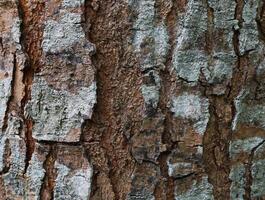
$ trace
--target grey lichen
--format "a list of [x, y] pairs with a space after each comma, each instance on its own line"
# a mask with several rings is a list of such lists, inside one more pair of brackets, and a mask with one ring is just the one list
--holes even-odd
[[254, 161], [254, 162], [251, 169], [252, 177], [253, 177], [253, 181], [251, 187], [251, 197], [254, 199], [261, 197], [263, 197], [265, 194], [265, 178], [264, 180], [265, 175], [265, 171], [264, 167], [265, 165], [265, 161], [264, 159], [262, 160]]
[[26, 145], [23, 139], [22, 139], [18, 136], [9, 136], [8, 139], [10, 151], [10, 155], [8, 159], [9, 163], [8, 162], [9, 168], [8, 173], [7, 173], [2, 176], [5, 187], [5, 188], [7, 195], [10, 199], [14, 199], [21, 198], [25, 193], [25, 181], [23, 178], [23, 173], [25, 168], [26, 150]]
[[144, 1], [130, 1], [130, 5], [135, 12], [137, 12], [137, 18], [133, 26], [135, 31], [133, 39], [133, 43], [135, 51], [138, 55], [140, 62], [140, 66], [142, 71], [149, 69], [153, 69], [157, 67], [161, 67], [165, 61], [169, 46], [168, 42], [169, 38], [165, 24], [164, 20], [157, 24], [155, 24], [155, 0], [146, 0]]
[[[225, 83], [232, 78], [233, 66], [236, 61], [233, 44], [233, 27], [237, 24], [237, 20], [234, 20], [234, 10], [236, 6], [235, 2], [222, 1], [222, 4], [220, 1], [212, 0], [208, 1], [208, 5], [204, 2], [200, 1], [192, 1], [188, 1], [186, 14], [180, 17], [179, 28], [180, 26], [177, 36], [177, 41], [173, 56], [173, 66], [176, 72], [178, 78], [183, 79], [191, 85], [196, 85], [202, 72], [208, 83], [215, 85]], [[208, 6], [212, 9], [214, 13], [212, 25], [212, 33], [207, 34], [216, 34], [217, 31], [221, 31], [224, 36], [217, 36], [221, 39], [217, 41], [210, 41], [212, 46], [212, 52], [205, 52], [203, 40], [204, 41], [208, 39], [204, 36], [208, 30], [209, 23], [207, 13]], [[224, 85], [222, 89], [218, 94], [223, 94], [226, 86]]]
[[72, 8], [79, 7], [83, 5], [84, 5], [85, 0], [63, 0], [62, 3], [62, 7], [65, 8]]
[[240, 153], [243, 152], [250, 154], [253, 148], [254, 148], [260, 144], [264, 139], [259, 137], [251, 137], [249, 138], [243, 139], [239, 139], [231, 142], [229, 147], [230, 157], [233, 158]]
[[154, 108], [156, 108], [159, 100], [159, 90], [160, 88], [156, 86], [154, 86], [142, 85], [141, 87], [141, 91], [144, 98], [144, 101], [148, 104], [152, 106]]
[[168, 175], [172, 177], [177, 178], [184, 177], [192, 173], [192, 163], [188, 162], [177, 162], [175, 163], [167, 162], [168, 168]]
[[226, 80], [230, 80], [232, 77], [233, 69], [232, 65], [233, 66], [236, 60], [236, 56], [232, 54], [220, 52], [216, 53], [214, 53], [212, 57], [213, 58], [212, 63], [212, 65], [210, 65], [206, 68], [203, 70], [206, 79], [208, 83], [213, 84], [217, 83], [221, 83]]
[[11, 95], [11, 83], [12, 79], [13, 78], [10, 77], [0, 80], [0, 127], [4, 126], [3, 125], [5, 114], [7, 107], [7, 103]]
[[47, 82], [43, 78], [39, 77], [35, 77], [34, 82], [32, 88], [32, 98], [28, 103], [25, 110], [26, 114], [31, 117], [34, 122], [33, 131], [33, 137], [38, 140], [55, 141], [74, 142], [78, 142], [81, 132], [81, 127], [84, 120], [91, 118], [94, 105], [96, 102], [96, 85], [94, 81], [90, 87], [81, 87], [75, 94], [65, 91], [59, 91], [49, 87]]
[[[146, 59], [152, 66], [150, 67], [156, 67], [153, 65], [158, 65], [159, 63], [163, 63], [167, 53], [168, 49], [168, 38], [169, 38], [166, 27], [163, 21], [157, 25], [155, 25], [155, 0], [150, 0], [146, 1], [134, 1], [129, 4], [137, 13], [137, 18], [133, 26], [135, 31], [135, 35], [133, 39], [134, 48], [137, 53], [141, 52], [143, 47], [140, 46], [146, 44], [149, 39], [150, 45], [149, 43], [150, 50], [149, 54]], [[143, 70], [147, 67], [141, 66]], [[140, 55], [141, 59], [144, 58]]]
[[208, 111], [209, 104], [208, 99], [198, 96], [200, 95], [190, 94], [186, 92], [185, 92], [179, 96], [173, 98], [172, 100], [172, 104], [170, 109], [174, 114], [175, 117], [179, 117], [179, 118], [191, 120], [194, 122], [193, 126], [196, 132], [202, 135], [205, 131], [209, 120], [209, 109]]
[[176, 185], [175, 196], [175, 200], [199, 200], [197, 199], [204, 200], [212, 200], [214, 199], [213, 192], [213, 187], [208, 181], [208, 177], [204, 175], [200, 181], [194, 180], [189, 190], [184, 193], [180, 194], [179, 195], [177, 191], [177, 187]]
[[258, 29], [256, 21], [257, 15], [257, 9], [259, 5], [259, 1], [250, 0], [245, 2], [242, 14], [243, 21], [241, 31], [240, 29], [239, 44], [240, 54], [243, 55], [248, 51], [256, 49], [259, 45], [260, 41], [259, 40], [259, 36]]
[[167, 28], [164, 21], [161, 22], [161, 23], [154, 28], [154, 43], [155, 41], [154, 53], [157, 66], [163, 64], [166, 60], [166, 58], [168, 53], [169, 47], [169, 36], [167, 30]]
[[233, 120], [232, 125], [232, 130], [236, 130], [236, 128], [240, 119], [240, 115], [243, 110], [242, 103], [242, 98], [243, 100], [246, 96], [248, 92], [245, 90], [241, 90], [237, 97], [235, 98], [234, 103], [236, 109], [236, 113]]
[[43, 184], [45, 174], [46, 172], [44, 168], [44, 163], [45, 159], [48, 154], [48, 152], [42, 149], [41, 153], [37, 150], [41, 145], [37, 143], [38, 144], [35, 144], [36, 147], [33, 154], [32, 155], [27, 171], [25, 175], [26, 179], [26, 194], [30, 199], [39, 200], [40, 198], [40, 196], [41, 188], [44, 183]]
[[[235, 1], [219, 0], [207, 0], [207, 1], [209, 5], [213, 10], [214, 14], [214, 26], [217, 28], [224, 29], [232, 31], [233, 26], [236, 24], [237, 24], [237, 20], [235, 19], [234, 12], [236, 8], [236, 4], [237, 5]], [[233, 34], [233, 32], [230, 33]]]
[[[257, 75], [263, 75], [265, 72], [265, 59], [263, 59], [258, 66], [256, 70]], [[255, 61], [257, 62], [256, 59]]]
[[9, 115], [8, 118], [8, 126], [6, 130], [3, 134], [1, 140], [1, 147], [2, 145], [1, 154], [1, 160], [2, 170], [5, 168], [6, 172], [2, 171], [3, 173], [2, 177], [8, 199], [19, 199], [24, 195], [25, 191], [25, 181], [23, 178], [23, 174], [25, 169], [26, 151], [26, 144], [24, 140], [20, 137], [19, 133], [22, 126], [22, 119]]
[[200, 1], [196, 1], [192, 0], [187, 3], [187, 10], [185, 15], [181, 16], [179, 24], [179, 30], [177, 34], [177, 41], [173, 56], [173, 66], [177, 72], [177, 76], [190, 82], [197, 82], [198, 80], [201, 68], [205, 68], [207, 64], [207, 58], [200, 46], [200, 40], [202, 39], [203, 35], [207, 29], [207, 12], [206, 5]]
[[157, 108], [157, 107], [159, 100], [159, 96], [161, 84], [160, 82], [161, 82], [159, 75], [156, 71], [150, 71], [144, 75], [145, 80], [146, 79], [149, 79], [145, 85], [144, 83], [141, 87], [141, 90], [145, 103], [149, 105], [153, 108]]
[[[21, 22], [20, 18], [16, 17], [18, 18], [15, 18], [13, 23], [14, 23], [11, 30], [11, 33], [13, 41], [18, 44], [20, 43], [21, 32], [20, 31]], [[20, 47], [20, 45], [17, 46]]]
[[[264, 139], [259, 137], [252, 137], [246, 139], [236, 140], [231, 143], [229, 151], [230, 153], [230, 157], [235, 160], [239, 158], [235, 155], [241, 156], [240, 152], [241, 153], [246, 153], [249, 159], [251, 159], [247, 161], [252, 165], [250, 166], [252, 183], [251, 186], [251, 200], [256, 198], [261, 197], [265, 194], [265, 188], [264, 186], [265, 182], [263, 181], [265, 173], [265, 170], [263, 170], [265, 162], [265, 160], [259, 158], [262, 157], [263, 159], [264, 151]], [[246, 173], [247, 167], [242, 163], [238, 163], [233, 165], [231, 169], [229, 178], [232, 181], [230, 191], [230, 195], [232, 200], [237, 199], [244, 199], [246, 184]]]
[[239, 94], [234, 101], [235, 106], [236, 110], [236, 114], [233, 120], [232, 127], [233, 130], [236, 130], [239, 124], [243, 124], [241, 123], [247, 124], [264, 129], [265, 129], [265, 117], [264, 119], [265, 113], [265, 104], [261, 103], [256, 104], [252, 102], [252, 92], [248, 89], [243, 89]]
[[[43, 34], [42, 47], [45, 54], [53, 54], [65, 52], [72, 51], [73, 47], [78, 45], [85, 49], [89, 54], [95, 52], [95, 46], [86, 39], [85, 32], [82, 26], [82, 14], [81, 9], [84, 4], [84, 0], [75, 0], [71, 1], [67, 0], [63, 0], [61, 7], [57, 14], [59, 19], [55, 20], [50, 18], [45, 21], [45, 26]], [[68, 8], [73, 8], [80, 12], [70, 12]]]
[[52, 53], [61, 52], [62, 50], [66, 50], [75, 44], [81, 42], [79, 41], [85, 40], [85, 34], [82, 28], [81, 23], [81, 15], [77, 13], [73, 13], [65, 12], [58, 21], [53, 20], [49, 20], [45, 23], [45, 27], [43, 35], [43, 40], [42, 45], [44, 52], [48, 52]]
[[189, 82], [197, 82], [199, 78], [200, 72], [201, 74], [201, 69], [203, 69], [207, 67], [207, 58], [204, 53], [205, 52], [201, 51], [188, 50], [186, 51], [179, 51], [174, 54], [173, 60], [173, 64], [175, 68], [177, 75], [181, 78]]
[[160, 86], [159, 70], [163, 69], [166, 58], [168, 51], [169, 46], [168, 42], [169, 38], [164, 20], [162, 20], [158, 23], [155, 23], [156, 18], [155, 7], [155, 0], [142, 0], [140, 1], [128, 1], [129, 5], [136, 14], [136, 18], [133, 25], [134, 35], [132, 39], [133, 47], [139, 61], [140, 68], [144, 75], [144, 79], [151, 74], [153, 74], [155, 80], [151, 83], [143, 84], [141, 87], [141, 91], [144, 98], [147, 111], [149, 108], [156, 109], [159, 100]]
[[229, 177], [232, 182], [231, 184], [230, 191], [230, 196], [232, 200], [242, 200], [244, 199], [245, 189], [246, 180], [245, 173], [245, 167], [243, 164], [239, 164], [234, 166], [233, 166], [230, 172], [230, 173]]
[[73, 199], [78, 200], [85, 200], [89, 199], [91, 187], [92, 177], [93, 171], [91, 166], [87, 163], [87, 165], [82, 167], [85, 167], [77, 170], [73, 170], [66, 166], [57, 162], [55, 162], [55, 167], [57, 171], [57, 177], [55, 181], [56, 183], [54, 189], [54, 198], [60, 200], [58, 199], [71, 200]]
[[2, 136], [0, 140], [0, 172], [4, 172], [3, 171], [7, 166], [6, 160], [8, 148], [8, 142], [7, 137], [3, 136]]
[[138, 14], [137, 18], [133, 26], [135, 30], [149, 30], [153, 28], [153, 22], [155, 14], [155, 0], [142, 0], [138, 1], [131, 1], [130, 6], [138, 12], [137, 14]]
[[264, 179], [265, 175], [265, 171], [264, 167], [265, 163], [264, 157], [265, 147], [264, 139], [257, 147], [254, 152], [253, 158], [253, 162], [251, 168], [252, 179], [251, 192], [251, 197], [252, 199], [256, 199], [264, 197], [265, 193], [265, 181]]

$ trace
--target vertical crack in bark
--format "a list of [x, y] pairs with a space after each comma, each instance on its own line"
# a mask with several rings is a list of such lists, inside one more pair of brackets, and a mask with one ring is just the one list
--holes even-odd
[[207, 26], [206, 43], [206, 50], [208, 54], [212, 56], [213, 49], [214, 47], [213, 29], [214, 29], [214, 9], [211, 7], [210, 6], [208, 0], [206, 0], [207, 10]]
[[[173, 77], [172, 66], [172, 59], [176, 40], [177, 26], [177, 2], [171, 0], [172, 4], [170, 10], [167, 14], [165, 21], [166, 26], [169, 37], [169, 48], [167, 56], [165, 63], [165, 69], [160, 71], [161, 84], [160, 95], [158, 106], [161, 110], [161, 112], [165, 115], [164, 124], [164, 131], [162, 135], [162, 144], [166, 146], [166, 151], [160, 153], [159, 158], [158, 156], [158, 161], [160, 168], [162, 179], [160, 180], [160, 186], [158, 183], [155, 189], [154, 196], [155, 194], [155, 199], [163, 199], [164, 196], [167, 199], [174, 199], [174, 190], [175, 192], [174, 178], [168, 175], [168, 170], [167, 161], [168, 157], [171, 152], [176, 146], [172, 143], [171, 138], [170, 127], [172, 126], [171, 122], [172, 120], [172, 116], [169, 109], [168, 104], [170, 102], [171, 92], [171, 88], [174, 87], [175, 81], [175, 77]], [[162, 186], [161, 184], [166, 184]], [[165, 192], [167, 194], [162, 194]], [[164, 186], [164, 188], [160, 187]]]
[[40, 199], [45, 200], [52, 200], [53, 198], [53, 190], [55, 185], [56, 173], [54, 166], [55, 164], [56, 156], [55, 151], [56, 153], [56, 144], [52, 145], [50, 145], [50, 149], [45, 161], [43, 165], [44, 171], [45, 169], [45, 174], [42, 184], [40, 192]]
[[[206, 95], [210, 102], [209, 111], [210, 116], [206, 132], [203, 138], [203, 157], [205, 166], [205, 170], [208, 175], [209, 182], [213, 185], [215, 199], [230, 199], [230, 192], [231, 180], [229, 179], [230, 169], [229, 143], [230, 143], [232, 135], [232, 130], [231, 126], [234, 115], [235, 115], [234, 100], [241, 88], [241, 84], [244, 80], [243, 71], [240, 69], [245, 65], [242, 65], [242, 60], [239, 58], [234, 69], [232, 79], [227, 88], [225, 94], [220, 96], [216, 95], [208, 94], [208, 90], [211, 91], [211, 87], [207, 86], [207, 90]], [[207, 24], [208, 29], [206, 39], [206, 50], [209, 55], [208, 65], [212, 65], [212, 54], [214, 50], [214, 37], [216, 33], [214, 31], [214, 9], [210, 7], [209, 2], [206, 1], [207, 6], [208, 26]], [[235, 54], [239, 57], [239, 43], [238, 38], [239, 34], [239, 30], [234, 30], [234, 34], [233, 41]], [[240, 21], [242, 9], [241, 5], [237, 5], [234, 18]]]
[[[230, 199], [230, 192], [231, 180], [229, 179], [230, 169], [229, 144], [231, 140], [232, 134], [232, 126], [231, 128], [232, 121], [235, 115], [234, 99], [238, 95], [245, 80], [245, 75], [244, 68], [246, 64], [247, 60], [247, 55], [240, 56], [239, 49], [239, 37], [240, 31], [234, 29], [233, 41], [234, 51], [238, 59], [236, 65], [233, 70], [233, 75], [229, 86], [226, 91], [226, 95], [218, 96], [212, 95], [207, 97], [210, 99], [210, 118], [209, 123], [207, 129], [207, 133], [204, 138], [204, 160], [206, 164], [206, 170], [209, 175], [209, 181], [213, 184], [214, 188], [214, 195], [216, 199]], [[239, 21], [239, 25], [241, 28], [242, 18], [243, 4], [243, 0], [239, 0], [237, 3], [235, 13], [235, 18]], [[208, 7], [208, 19], [213, 20], [212, 16], [214, 11]], [[211, 29], [211, 25], [209, 28]]]
[[245, 192], [244, 196], [243, 194], [244, 200], [248, 200], [251, 199], [251, 188], [253, 179], [252, 174], [252, 169], [254, 156], [255, 152], [259, 147], [265, 143], [265, 140], [264, 140], [257, 145], [257, 146], [252, 149], [245, 167], [245, 173], [244, 175], [246, 179], [245, 188], [244, 186]]
[[228, 150], [227, 143], [228, 143], [225, 139], [228, 137], [224, 131], [220, 130], [219, 123], [222, 119], [219, 119], [217, 112], [217, 101], [216, 97], [210, 97], [210, 104], [209, 108], [210, 118], [208, 123], [207, 130], [203, 138], [203, 157], [205, 166], [205, 170], [208, 175], [209, 182], [213, 185], [215, 199], [229, 199], [229, 187], [230, 183], [226, 181], [229, 180], [228, 175], [229, 177], [229, 172], [227, 168], [227, 159], [229, 156], [227, 150]]
[[[22, 48], [27, 57], [26, 60], [25, 67], [23, 71], [24, 74], [23, 81], [25, 89], [21, 107], [21, 113], [24, 113], [25, 106], [31, 97], [31, 88], [34, 76], [34, 73], [41, 65], [40, 59], [42, 54], [41, 45], [43, 30], [42, 23], [44, 23], [42, 17], [43, 19], [43, 12], [45, 4], [44, 2], [40, 2], [32, 3], [27, 0], [18, 0], [18, 6], [20, 17], [22, 21], [21, 26], [21, 38]], [[34, 150], [35, 142], [32, 136], [32, 129], [33, 121], [27, 117], [23, 115], [22, 117], [26, 126], [25, 129], [25, 140], [27, 149], [26, 152], [26, 158], [25, 173], [26, 173], [32, 154]], [[31, 4], [37, 4], [33, 6]]]
[[[128, 177], [129, 172], [133, 170], [134, 163], [129, 151], [129, 147], [123, 134], [124, 130], [124, 122], [127, 118], [130, 124], [128, 116], [123, 117], [129, 101], [135, 91], [130, 86], [134, 84], [137, 79], [137, 72], [128, 66], [123, 66], [131, 63], [130, 52], [130, 48], [126, 42], [130, 30], [130, 26], [128, 22], [128, 13], [127, 6], [123, 1], [117, 2], [113, 0], [101, 1], [87, 0], [85, 4], [85, 21], [84, 28], [89, 41], [95, 44], [97, 49], [96, 53], [92, 58], [92, 62], [97, 70], [97, 103], [94, 109], [92, 119], [85, 122], [82, 138], [85, 147], [91, 158], [95, 170], [98, 171], [97, 180], [104, 179], [107, 183], [104, 185], [99, 185], [98, 191], [94, 191], [90, 199], [96, 199], [98, 194], [101, 198], [112, 199], [124, 199], [129, 192], [130, 186], [130, 177]], [[107, 173], [108, 180], [105, 180], [105, 175]], [[126, 115], [129, 115], [127, 110]]]
[[[109, 99], [110, 100], [111, 98], [105, 98], [103, 97], [108, 89], [110, 80], [111, 73], [109, 73], [109, 78], [105, 73], [103, 68], [102, 70], [99, 60], [103, 55], [99, 56], [99, 45], [97, 44], [102, 36], [99, 32], [97, 33], [93, 32], [93, 30], [98, 28], [96, 23], [98, 18], [102, 17], [97, 9], [95, 10], [93, 5], [94, 1], [87, 0], [85, 4], [85, 22], [84, 26], [86, 30], [86, 34], [89, 40], [89, 41], [93, 42], [96, 46], [97, 50], [96, 54], [92, 58], [92, 63], [97, 69], [96, 73], [97, 87], [97, 103], [94, 108], [93, 114], [91, 120], [87, 120], [83, 130], [82, 139], [85, 143], [87, 139], [85, 133], [86, 129], [93, 130], [91, 126], [96, 126], [95, 130], [97, 130], [101, 127], [104, 128], [104, 132], [101, 132], [97, 138], [99, 141], [99, 148], [101, 148], [101, 152], [104, 155], [100, 155], [107, 159], [107, 163], [96, 163], [103, 165], [105, 164], [104, 168], [109, 169], [109, 165], [110, 159], [105, 151], [104, 145], [102, 139], [103, 141], [103, 135], [106, 129], [105, 127], [106, 121], [103, 116], [101, 117], [98, 110], [104, 107], [106, 108], [110, 106], [110, 102], [105, 102]], [[116, 193], [114, 191], [113, 185], [111, 184], [111, 189], [114, 194], [114, 198], [117, 199]], [[108, 175], [111, 183], [110, 170], [107, 170]], [[88, 153], [92, 156], [92, 160], [94, 155], [88, 149]], [[99, 170], [101, 174], [103, 170], [97, 169]], [[101, 7], [100, 11], [104, 12]], [[106, 115], [109, 115], [109, 111]], [[89, 139], [88, 142], [92, 142]], [[97, 162], [93, 163], [94, 164]]]

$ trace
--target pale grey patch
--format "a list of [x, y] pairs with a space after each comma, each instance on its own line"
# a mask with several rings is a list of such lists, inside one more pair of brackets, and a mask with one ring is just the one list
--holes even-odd
[[[43, 182], [44, 181], [45, 173], [46, 172], [43, 166], [44, 165], [44, 161], [41, 160], [37, 157], [40, 156], [35, 150], [30, 161], [30, 163], [28, 167], [26, 175], [27, 191], [27, 196], [31, 198], [31, 199], [40, 200], [40, 193]], [[47, 153], [44, 152], [44, 155], [47, 156]]]
[[173, 56], [173, 65], [175, 69], [177, 74], [180, 78], [184, 79], [189, 82], [197, 82], [199, 78], [200, 73], [202, 68], [206, 68], [207, 66], [207, 58], [202, 51], [177, 51]]
[[54, 194], [54, 198], [56, 199], [73, 200], [71, 199], [80, 200], [85, 200], [89, 199], [91, 188], [91, 183], [92, 179], [93, 171], [90, 165], [88, 163], [83, 169], [73, 170], [64, 165], [59, 163], [56, 160], [55, 165], [56, 170], [57, 168], [57, 174], [58, 174], [55, 181]]
[[232, 127], [233, 130], [236, 130], [238, 124], [243, 123], [253, 125], [260, 128], [265, 129], [265, 105], [261, 103], [260, 104], [256, 104], [250, 103], [249, 102], [248, 96], [250, 95], [250, 91], [247, 89], [243, 89], [239, 94], [234, 101], [235, 106], [236, 110], [236, 114], [233, 120]]
[[169, 36], [165, 25], [164, 22], [159, 25], [160, 26], [155, 27], [154, 34], [155, 44], [155, 48], [154, 53], [158, 64], [159, 63], [164, 63], [168, 52], [169, 46]]
[[0, 140], [0, 172], [3, 172], [4, 169], [7, 165], [7, 163], [5, 163], [7, 154], [8, 142], [7, 137], [3, 136], [2, 136]]
[[240, 114], [242, 111], [242, 99], [244, 99], [248, 93], [249, 92], [245, 90], [241, 90], [237, 97], [235, 98], [234, 103], [236, 109], [236, 113], [233, 120], [232, 125], [232, 130], [236, 130], [237, 125], [238, 125]]
[[133, 26], [134, 29], [137, 30], [143, 31], [145, 30], [152, 29], [153, 27], [153, 21], [155, 13], [155, 9], [154, 4], [155, 6], [155, 1], [153, 0], [143, 0], [145, 1], [141, 1], [137, 2], [137, 10], [138, 14], [137, 19]]
[[245, 192], [245, 185], [246, 181], [245, 174], [245, 166], [242, 164], [238, 164], [240, 165], [233, 166], [230, 172], [230, 173], [229, 177], [232, 182], [230, 188], [230, 196], [232, 200], [243, 200], [244, 198], [243, 199]]
[[240, 50], [240, 54], [243, 55], [248, 51], [256, 49], [260, 43], [259, 42], [259, 34], [257, 29], [257, 25], [255, 24], [256, 25], [250, 24], [252, 25], [248, 25], [244, 26], [244, 28], [240, 30], [239, 42]]
[[81, 15], [77, 13], [69, 13], [65, 12], [61, 17], [59, 21], [49, 20], [45, 23], [45, 26], [43, 36], [42, 47], [44, 52], [48, 52], [53, 53], [60, 52], [67, 49], [71, 48], [74, 44], [79, 43], [81, 42], [79, 41], [85, 40], [85, 34], [81, 25]]
[[196, 82], [198, 81], [201, 69], [207, 67], [207, 57], [201, 49], [200, 51], [200, 46], [198, 44], [203, 36], [204, 33], [207, 29], [207, 12], [206, 5], [199, 1], [192, 0], [188, 2], [186, 14], [181, 17], [180, 18], [179, 26], [179, 30], [177, 34], [177, 38], [176, 45], [173, 55], [173, 66], [176, 71], [178, 77], [183, 79], [189, 82]]
[[208, 3], [211, 8], [213, 8], [214, 12], [214, 24], [216, 28], [225, 29], [231, 32], [232, 35], [233, 33], [232, 27], [237, 24], [237, 20], [234, 19], [234, 14], [236, 7], [236, 3], [235, 1], [219, 0], [208, 0]]
[[203, 134], [206, 130], [209, 119], [209, 109], [208, 111], [209, 104], [208, 99], [200, 97], [200, 96], [192, 94], [189, 94], [186, 92], [181, 95], [176, 97], [172, 98], [171, 112], [173, 112], [175, 117], [179, 117], [185, 119], [189, 119], [193, 121], [194, 121], [193, 128], [194, 126], [195, 131], [199, 133], [199, 134]]
[[[169, 46], [168, 42], [169, 38], [166, 27], [164, 21], [163, 21], [156, 26], [154, 22], [155, 16], [155, 0], [148, 0], [146, 1], [130, 1], [130, 5], [137, 14], [137, 18], [133, 26], [134, 32], [133, 41], [134, 51], [138, 54], [140, 62], [140, 66], [142, 71], [149, 69], [159, 68], [163, 68], [163, 64], [165, 61]], [[143, 49], [148, 46], [148, 53], [142, 53]]]
[[157, 107], [159, 100], [159, 96], [161, 84], [160, 83], [161, 81], [158, 72], [154, 71], [150, 71], [144, 76], [151, 78], [153, 82], [149, 84], [143, 84], [141, 87], [141, 91], [144, 98], [145, 103], [152, 106], [152, 108], [157, 108]]
[[6, 192], [7, 197], [11, 199], [21, 198], [25, 193], [25, 181], [23, 177], [23, 173], [25, 168], [26, 150], [26, 145], [23, 139], [19, 138], [19, 136], [9, 136], [8, 139], [9, 146], [11, 153], [8, 159], [9, 161], [9, 168], [8, 173], [7, 173], [2, 176]]
[[146, 37], [150, 36], [151, 37], [152, 30], [147, 30], [145, 31], [136, 31], [134, 36], [133, 41], [134, 48], [137, 53], [140, 53], [141, 51], [141, 45]]
[[80, 7], [85, 4], [83, 3], [86, 1], [82, 0], [63, 0], [62, 5], [63, 8], [71, 8]]
[[168, 175], [172, 177], [178, 178], [181, 177], [186, 176], [192, 173], [192, 163], [186, 162], [180, 162], [172, 163], [168, 161], [167, 163], [168, 167]]
[[184, 193], [180, 194], [177, 193], [177, 187], [176, 185], [175, 196], [175, 200], [199, 200], [197, 199], [204, 200], [214, 200], [213, 191], [213, 186], [208, 182], [208, 178], [207, 176], [203, 176], [201, 181], [194, 180], [192, 184], [191, 186], [190, 184], [190, 189]]
[[4, 126], [3, 125], [5, 114], [7, 107], [7, 103], [11, 95], [11, 84], [12, 78], [6, 78], [2, 80], [0, 80], [0, 127]]
[[232, 158], [236, 156], [238, 154], [242, 152], [251, 153], [252, 149], [259, 145], [264, 139], [263, 139], [259, 137], [250, 137], [252, 138], [240, 139], [236, 140], [231, 142], [230, 145], [229, 149], [230, 155]]
[[256, 21], [257, 13], [257, 9], [259, 5], [259, 1], [246, 1], [243, 8], [242, 15], [243, 20], [242, 27], [240, 31], [239, 40], [239, 44], [240, 54], [242, 55], [246, 53], [248, 51], [256, 49], [260, 43], [258, 29]]
[[258, 66], [256, 71], [258, 75], [261, 75], [265, 73], [265, 60], [264, 58]]
[[264, 180], [265, 174], [265, 167], [264, 169], [265, 164], [265, 160], [257, 160], [259, 161], [254, 161], [252, 165], [251, 171], [253, 180], [252, 182], [251, 189], [251, 198], [254, 199], [258, 198], [259, 197], [263, 197], [265, 194], [265, 178]]
[[[26, 114], [30, 116], [34, 122], [33, 131], [33, 137], [38, 140], [55, 141], [74, 142], [78, 142], [80, 138], [82, 122], [86, 119], [90, 119], [92, 115], [94, 105], [96, 102], [96, 83], [94, 82], [88, 87], [82, 87], [77, 90], [75, 95], [66, 91], [59, 91], [49, 87], [47, 83], [43, 78], [39, 77], [35, 77], [34, 82], [32, 88], [32, 97], [25, 108]], [[70, 132], [76, 129], [73, 134]]]
[[21, 33], [20, 30], [21, 20], [19, 18], [15, 18], [13, 24], [11, 31], [11, 34], [13, 41], [19, 44], [20, 42]]
[[213, 62], [212, 66], [210, 66], [207, 68], [209, 69], [204, 71], [204, 74], [209, 84], [210, 83], [221, 83], [225, 80], [229, 80], [232, 78], [233, 68], [234, 65], [237, 59], [236, 56], [235, 57], [231, 51], [231, 54], [218, 52], [220, 53], [214, 53], [213, 56]]
[[23, 134], [23, 130], [22, 133], [20, 129], [22, 127], [23, 121], [22, 119], [18, 117], [12, 116], [12, 114], [10, 114], [8, 115], [8, 119], [7, 123], [8, 125], [5, 131], [5, 135], [8, 136], [13, 136], [17, 135], [18, 136]]
[[157, 86], [153, 86], [143, 85], [141, 87], [141, 91], [144, 98], [144, 100], [147, 104], [152, 105], [153, 108], [156, 108], [158, 104], [159, 98], [159, 88]]
[[[212, 7], [214, 11], [214, 21], [213, 25], [214, 30], [222, 29], [224, 35], [223, 37], [224, 41], [223, 43], [225, 50], [218, 47], [214, 47], [213, 54], [212, 56], [206, 55], [205, 54], [201, 40], [205, 37], [205, 33], [207, 30], [207, 7], [205, 3], [200, 1], [192, 1], [188, 1], [186, 14], [180, 17], [179, 28], [177, 35], [177, 41], [173, 56], [173, 66], [176, 71], [177, 77], [186, 80], [191, 85], [196, 85], [200, 77], [200, 73], [203, 71], [208, 83], [216, 85], [222, 83], [227, 80], [231, 79], [233, 70], [234, 63], [236, 60], [236, 56], [234, 52], [233, 42], [233, 28], [238, 22], [234, 18], [234, 11], [236, 6], [236, 2], [230, 2], [224, 1], [220, 2], [215, 0], [208, 1], [210, 7]], [[223, 88], [215, 88], [217, 94], [223, 94], [226, 86], [224, 84]], [[214, 64], [210, 64], [209, 60], [213, 59]]]

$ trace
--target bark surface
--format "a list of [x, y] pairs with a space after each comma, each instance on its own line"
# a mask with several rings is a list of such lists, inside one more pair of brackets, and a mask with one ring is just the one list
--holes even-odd
[[0, 200], [57, 200], [61, 199], [68, 200], [167, 200], [261, 200], [265, 198], [265, 2], [260, 0], [51, 0], [0, 0]]

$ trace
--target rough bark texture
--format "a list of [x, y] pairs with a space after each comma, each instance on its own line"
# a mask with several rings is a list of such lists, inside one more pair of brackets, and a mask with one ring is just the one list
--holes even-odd
[[265, 2], [260, 0], [50, 0], [0, 0], [0, 186], [0, 199], [20, 200], [24, 199], [105, 200], [154, 200], [174, 199], [179, 200], [234, 200], [265, 199], [265, 17]]

